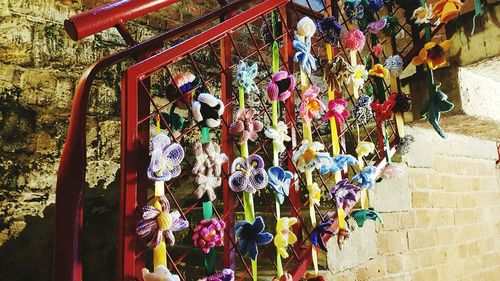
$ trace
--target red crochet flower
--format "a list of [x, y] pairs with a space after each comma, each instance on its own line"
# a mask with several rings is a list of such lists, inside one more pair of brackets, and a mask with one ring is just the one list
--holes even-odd
[[375, 118], [377, 122], [383, 122], [383, 121], [391, 119], [393, 115], [393, 109], [395, 105], [396, 101], [395, 100], [396, 96], [394, 95], [390, 95], [388, 99], [388, 100], [381, 104], [378, 101], [378, 100], [372, 103], [371, 106], [372, 109], [375, 114]]
[[345, 118], [349, 117], [349, 112], [346, 108], [347, 102], [346, 100], [338, 98], [340, 99], [330, 100], [328, 103], [328, 110], [323, 117], [323, 121], [326, 121], [333, 117], [335, 117], [337, 123], [343, 123], [345, 122]]

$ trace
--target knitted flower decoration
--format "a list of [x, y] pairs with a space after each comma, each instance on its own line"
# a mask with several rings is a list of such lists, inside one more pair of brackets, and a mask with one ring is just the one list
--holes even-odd
[[356, 159], [352, 156], [348, 154], [340, 154], [330, 158], [332, 160], [321, 167], [320, 171], [322, 174], [333, 173], [347, 169], [347, 164], [354, 165], [358, 163]]
[[293, 46], [296, 52], [293, 58], [294, 62], [300, 62], [300, 68], [304, 71], [309, 75], [311, 74], [312, 70], [316, 70], [316, 58], [310, 53], [311, 45], [311, 39], [308, 37], [305, 38], [305, 42], [300, 41], [296, 35], [293, 42]]
[[326, 234], [333, 236], [334, 234], [333, 232], [329, 230], [333, 223], [331, 219], [326, 221], [322, 222], [315, 227], [311, 233], [310, 238], [310, 240], [311, 244], [318, 248], [319, 248], [325, 252], [327, 252], [327, 248], [326, 247], [325, 242], [323, 239], [323, 235]]
[[170, 245], [175, 245], [175, 239], [173, 232], [181, 231], [189, 226], [188, 222], [180, 218], [181, 214], [177, 211], [170, 212], [170, 206], [166, 196], [161, 196], [157, 198], [161, 207], [161, 211], [152, 206], [147, 205], [141, 208], [142, 214], [142, 218], [139, 222], [136, 228], [136, 232], [139, 237], [147, 241], [147, 247], [156, 248], [160, 243], [164, 235]]
[[397, 35], [400, 30], [399, 23], [398, 19], [396, 17], [392, 16], [385, 16], [382, 18], [386, 19], [386, 24], [382, 31], [385, 34], [392, 37]]
[[255, 116], [257, 113], [256, 109], [252, 108], [241, 108], [236, 113], [236, 117], [235, 121], [231, 124], [229, 128], [229, 132], [234, 135], [240, 135], [238, 143], [241, 144], [249, 140], [256, 141], [258, 137], [258, 133], [263, 129], [263, 123], [255, 118]]
[[387, 79], [389, 74], [389, 71], [381, 64], [375, 64], [369, 71], [369, 75], [378, 77], [383, 79]]
[[365, 42], [365, 37], [363, 33], [358, 29], [352, 29], [343, 35], [342, 40], [343, 45], [348, 48], [352, 51], [359, 51], [364, 48]]
[[302, 100], [300, 106], [299, 112], [303, 119], [307, 124], [310, 124], [313, 118], [318, 119], [320, 116], [320, 112], [325, 110], [326, 108], [322, 101], [317, 97], [319, 93], [320, 89], [316, 86], [311, 86], [303, 93]]
[[356, 193], [359, 191], [359, 187], [353, 184], [349, 184], [347, 179], [343, 179], [337, 183], [331, 189], [329, 193], [329, 198], [334, 200], [337, 208], [342, 208], [344, 209], [348, 207], [352, 204], [356, 203], [357, 199]]
[[403, 166], [399, 164], [395, 164], [393, 163], [391, 164], [386, 166], [381, 173], [381, 178], [384, 179], [388, 180], [389, 179], [400, 179], [404, 176], [405, 172]]
[[309, 204], [314, 205], [320, 206], [321, 194], [321, 190], [316, 182], [315, 182], [312, 184], [307, 186], [309, 197]]
[[399, 143], [397, 147], [397, 152], [402, 155], [408, 154], [411, 149], [412, 144], [415, 142], [415, 138], [411, 135], [405, 135], [404, 137], [400, 138]]
[[195, 182], [199, 185], [195, 191], [195, 194], [198, 199], [202, 198], [206, 194], [209, 200], [212, 201], [216, 199], [215, 188], [219, 187], [222, 182], [221, 178], [222, 164], [228, 161], [227, 154], [221, 153], [221, 149], [218, 144], [211, 142], [204, 144], [199, 142], [195, 144], [194, 153], [196, 156], [196, 162], [191, 172], [196, 175]]
[[454, 104], [447, 100], [448, 96], [443, 92], [439, 89], [440, 85], [434, 85], [434, 94], [431, 99], [428, 100], [423, 107], [422, 111], [420, 113], [420, 117], [423, 119], [428, 118], [429, 122], [440, 136], [443, 138], [447, 137], [445, 133], [441, 127], [439, 121], [440, 121], [441, 113], [448, 112], [454, 108]]
[[170, 138], [164, 134], [159, 134], [152, 138], [152, 144], [151, 161], [147, 171], [147, 174], [150, 179], [157, 181], [168, 181], [175, 177], [179, 176], [181, 169], [180, 164], [184, 158], [184, 150], [182, 146], [176, 143], [171, 143]]
[[192, 104], [191, 110], [195, 121], [200, 123], [201, 126], [206, 126], [212, 128], [220, 126], [221, 122], [221, 117], [224, 111], [224, 105], [222, 101], [214, 96], [208, 93], [202, 93], [197, 95]]
[[395, 96], [389, 96], [389, 97], [384, 103], [380, 104], [378, 100], [372, 103], [371, 105], [372, 109], [375, 114], [375, 119], [376, 117], [377, 122], [383, 122], [383, 121], [392, 119], [393, 113], [393, 108], [395, 104]]
[[210, 276], [199, 279], [198, 281], [234, 281], [234, 271], [230, 269], [224, 268], [223, 270]]
[[237, 75], [236, 74], [236, 79], [238, 86], [244, 88], [245, 92], [248, 93], [255, 92], [253, 93], [258, 93], [259, 89], [257, 85], [255, 84], [254, 80], [258, 73], [258, 67], [257, 63], [252, 64], [254, 65], [249, 66], [243, 61], [241, 60], [238, 66]]
[[312, 37], [316, 31], [316, 26], [313, 20], [310, 18], [306, 16], [307, 17], [303, 17], [297, 24], [297, 34], [300, 36], [308, 37]]
[[354, 88], [358, 89], [358, 90], [362, 88], [365, 82], [368, 78], [369, 74], [364, 65], [359, 64], [353, 67], [353, 72], [350, 76], [349, 79], [350, 83], [352, 83], [354, 87]]
[[364, 125], [368, 123], [373, 117], [373, 113], [371, 108], [372, 98], [369, 96], [365, 94], [361, 94], [358, 99], [357, 105], [356, 103], [352, 111], [356, 121], [358, 125]]
[[345, 118], [349, 117], [349, 112], [346, 107], [347, 105], [347, 101], [343, 99], [337, 98], [339, 99], [330, 100], [328, 103], [328, 110], [323, 117], [323, 121], [326, 121], [333, 117], [334, 117], [337, 123], [341, 124], [345, 122]]
[[278, 219], [276, 226], [276, 234], [274, 238], [274, 243], [276, 247], [278, 252], [282, 258], [288, 258], [289, 255], [287, 251], [287, 247], [294, 244], [297, 240], [296, 236], [293, 232], [291, 228], [293, 225], [297, 223], [297, 218], [293, 217], [287, 218], [289, 217], [283, 217]]
[[416, 56], [412, 59], [412, 63], [417, 66], [423, 64], [424, 62], [427, 63], [428, 67], [433, 70], [437, 69], [437, 68], [446, 64], [446, 56], [445, 52], [448, 51], [451, 46], [451, 40], [446, 40], [438, 44], [434, 42], [430, 42], [426, 43], [420, 52], [418, 56]]
[[381, 57], [383, 53], [384, 47], [382, 44], [378, 44], [372, 47], [372, 52], [375, 57], [379, 58]]
[[368, 0], [368, 6], [366, 7], [366, 11], [371, 13], [375, 13], [379, 11], [383, 6], [384, 4], [384, 0]]
[[369, 189], [373, 188], [375, 184], [376, 168], [372, 166], [368, 166], [363, 168], [360, 172], [353, 177], [352, 180], [357, 182], [358, 183], [360, 188], [365, 188]]
[[403, 66], [404, 66], [402, 57], [399, 55], [394, 55], [387, 58], [384, 65], [389, 71], [391, 75], [395, 77], [399, 77], [399, 76], [403, 70]]
[[356, 22], [363, 19], [364, 15], [364, 7], [360, 2], [360, 0], [346, 0], [344, 10], [347, 17], [351, 22]]
[[298, 170], [302, 172], [309, 171], [316, 169], [320, 169], [322, 165], [327, 164], [330, 160], [330, 155], [326, 152], [320, 152], [324, 150], [324, 145], [319, 142], [314, 142], [310, 143], [308, 140], [303, 140], [302, 145], [293, 153], [292, 160], [295, 164]]
[[365, 157], [375, 152], [375, 146], [372, 142], [362, 141], [360, 142], [359, 142], [355, 150], [358, 157]]
[[435, 4], [434, 8], [433, 17], [438, 17], [442, 23], [447, 23], [459, 15], [462, 9], [463, 5], [462, 1], [458, 0], [440, 0]]
[[293, 179], [293, 175], [290, 171], [286, 171], [282, 168], [278, 166], [274, 166], [268, 169], [268, 175], [269, 179], [268, 182], [270, 186], [274, 192], [280, 204], [283, 204], [285, 196], [289, 196], [290, 184], [292, 177]]
[[351, 217], [355, 220], [358, 227], [363, 227], [364, 223], [366, 220], [370, 220], [377, 221], [382, 224], [383, 223], [381, 218], [378, 212], [375, 211], [370, 209], [361, 209], [363, 210], [358, 210], [351, 213]]
[[258, 245], [264, 245], [270, 243], [273, 238], [273, 235], [267, 232], [264, 232], [265, 225], [263, 220], [261, 216], [257, 216], [252, 224], [246, 221], [240, 221], [235, 225], [235, 229], [236, 235], [239, 240], [238, 249], [241, 255], [245, 256], [249, 256], [251, 259], [256, 260], [258, 253]]
[[323, 66], [324, 77], [323, 78], [327, 83], [330, 89], [340, 89], [346, 79], [347, 80], [353, 74], [353, 70], [351, 65], [341, 56], [337, 56], [330, 61], [324, 61]]
[[142, 276], [144, 281], [180, 281], [180, 277], [177, 275], [173, 274], [163, 265], [159, 265], [155, 268], [154, 272], [150, 272], [147, 268], [143, 268], [142, 271]]
[[192, 237], [194, 242], [194, 246], [201, 248], [204, 253], [207, 254], [209, 253], [211, 248], [223, 246], [225, 224], [223, 220], [211, 219], [209, 220], [202, 220], [199, 225], [196, 226], [193, 231], [194, 233]]
[[279, 121], [276, 128], [267, 128], [265, 131], [265, 136], [273, 140], [273, 144], [277, 144], [276, 145], [278, 149], [278, 152], [283, 152], [286, 150], [286, 146], [284, 144], [285, 140], [287, 142], [291, 141], [291, 138], [292, 137], [288, 136], [288, 128], [284, 121]]
[[249, 156], [246, 160], [240, 157], [236, 158], [233, 162], [231, 168], [231, 175], [229, 178], [229, 185], [232, 190], [236, 192], [247, 191], [245, 192], [253, 193], [265, 187], [268, 183], [268, 176], [264, 168], [264, 162], [262, 158], [258, 155], [253, 154]]
[[279, 100], [284, 101], [290, 97], [294, 90], [296, 83], [294, 76], [285, 71], [279, 71], [272, 75], [272, 79], [269, 83], [267, 89], [268, 96], [271, 101]]
[[411, 20], [414, 20], [415, 24], [422, 25], [420, 24], [428, 23], [432, 20], [433, 16], [433, 6], [434, 5], [430, 4], [431, 5], [425, 4], [425, 7], [420, 7], [414, 10], [412, 15]]
[[395, 103], [392, 109], [393, 112], [396, 113], [403, 113], [409, 111], [411, 106], [411, 100], [408, 95], [407, 95], [403, 93], [394, 93], [390, 95], [392, 96], [393, 94], [394, 96]]
[[330, 16], [318, 21], [317, 26], [318, 31], [320, 32], [323, 39], [328, 43], [333, 46], [337, 46], [338, 45], [342, 29], [343, 29], [341, 24], [337, 22], [337, 21], [334, 16]]
[[[173, 78], [167, 86], [165, 91], [166, 97], [169, 101], [176, 101], [175, 106], [182, 109], [187, 109], [187, 105], [191, 98], [191, 94], [193, 90], [201, 85], [201, 79], [190, 72], [180, 73], [173, 77]], [[185, 99], [178, 99], [182, 95]], [[180, 90], [181, 94], [178, 94]]]
[[376, 21], [369, 23], [366, 28], [367, 28], [367, 31], [373, 34], [376, 34], [380, 32], [385, 26], [387, 22], [387, 19], [383, 18]]

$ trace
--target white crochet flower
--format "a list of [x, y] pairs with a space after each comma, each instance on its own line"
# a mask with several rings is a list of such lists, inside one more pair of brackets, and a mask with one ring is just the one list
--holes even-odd
[[411, 19], [415, 21], [415, 23], [420, 25], [421, 24], [428, 23], [432, 20], [433, 16], [433, 8], [432, 4], [428, 6], [426, 3], [425, 7], [420, 7], [414, 10], [413, 14], [411, 18]]
[[288, 128], [286, 124], [282, 121], [279, 121], [276, 129], [272, 128], [268, 128], [265, 130], [265, 134], [268, 138], [272, 139], [274, 144], [276, 144], [280, 153], [285, 151], [286, 149], [285, 145], [284, 144], [285, 140], [287, 142], [291, 141], [291, 138], [292, 137], [288, 136]]
[[357, 90], [361, 89], [368, 78], [368, 74], [369, 74], [364, 65], [360, 64], [359, 64], [354, 67], [353, 68], [353, 72], [350, 76], [350, 83], [352, 83]]
[[144, 281], [180, 281], [180, 277], [177, 275], [172, 274], [165, 266], [161, 265], [160, 265], [155, 268], [154, 273], [150, 272], [147, 268], [142, 268], [142, 273]]
[[320, 152], [324, 149], [324, 145], [319, 142], [314, 142], [310, 143], [308, 140], [303, 140], [302, 145], [293, 153], [292, 160], [295, 164], [298, 170], [302, 172], [309, 171], [316, 169], [320, 169], [322, 165], [328, 164], [331, 159], [327, 152]]

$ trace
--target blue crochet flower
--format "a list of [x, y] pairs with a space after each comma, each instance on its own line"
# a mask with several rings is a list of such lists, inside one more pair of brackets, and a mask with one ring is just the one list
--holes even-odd
[[368, 0], [368, 6], [366, 7], [366, 11], [371, 13], [375, 13], [379, 11], [383, 6], [384, 4], [384, 0]]
[[377, 221], [382, 224], [383, 224], [382, 220], [378, 212], [375, 211], [370, 209], [362, 209], [364, 210], [359, 210], [352, 213], [351, 216], [356, 222], [358, 226], [359, 227], [363, 227], [365, 221], [371, 219], [369, 220]]
[[240, 61], [238, 68], [237, 73], [236, 79], [239, 86], [244, 88], [246, 93], [250, 93], [253, 92], [258, 93], [259, 89], [257, 85], [255, 84], [254, 80], [256, 77], [258, 73], [258, 67], [257, 63], [252, 64], [254, 65], [248, 66], [244, 61]]
[[345, 8], [344, 8], [347, 18], [352, 22], [356, 22], [360, 20], [364, 17], [364, 8], [362, 4], [361, 5], [360, 0], [346, 0], [345, 3]]
[[267, 232], [263, 232], [265, 227], [262, 217], [258, 216], [255, 220], [253, 224], [246, 221], [241, 221], [236, 224], [235, 229], [236, 235], [239, 240], [238, 249], [241, 254], [245, 256], [248, 256], [254, 260], [257, 258], [258, 252], [258, 245], [264, 245], [269, 243], [273, 240], [273, 235]]
[[342, 154], [332, 157], [330, 162], [326, 162], [321, 168], [320, 171], [322, 174], [333, 173], [340, 171], [345, 169], [347, 164], [354, 165], [358, 163], [356, 158], [350, 155], [347, 155]]
[[364, 188], [371, 189], [375, 184], [375, 180], [376, 168], [372, 166], [368, 166], [364, 168], [363, 167], [362, 171], [353, 177], [352, 180], [357, 182], [358, 183], [360, 188]]
[[300, 66], [302, 70], [304, 70], [307, 74], [311, 74], [312, 70], [317, 70], [316, 63], [316, 58], [310, 53], [311, 45], [311, 39], [308, 37], [305, 38], [305, 42], [301, 42], [297, 36], [294, 36], [293, 46], [296, 52], [293, 58], [295, 62], [300, 62]]
[[323, 235], [326, 234], [333, 236], [334, 234], [333, 232], [329, 230], [333, 223], [332, 219], [325, 221], [317, 225], [311, 233], [310, 237], [310, 241], [315, 247], [319, 247], [323, 251], [327, 252], [327, 247], [326, 249], [325, 243], [323, 239]]
[[277, 197], [280, 204], [283, 204], [285, 196], [289, 196], [290, 182], [294, 175], [290, 172], [285, 170], [278, 166], [274, 166], [270, 168], [269, 167], [268, 172], [269, 178], [268, 183], [275, 193]]

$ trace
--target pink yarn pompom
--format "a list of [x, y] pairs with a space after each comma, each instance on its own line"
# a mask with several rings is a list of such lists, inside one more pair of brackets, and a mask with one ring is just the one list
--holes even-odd
[[348, 48], [353, 51], [359, 51], [364, 47], [365, 43], [365, 37], [363, 33], [359, 29], [355, 29], [349, 31], [343, 35], [342, 39], [342, 43]]
[[289, 74], [285, 71], [279, 71], [272, 75], [272, 79], [268, 85], [267, 90], [268, 95], [271, 101], [279, 100], [284, 101], [290, 97], [295, 87], [296, 82], [294, 76]]
[[194, 228], [194, 233], [192, 237], [195, 246], [201, 248], [205, 254], [209, 253], [211, 248], [218, 246], [223, 246], [224, 232], [225, 224], [222, 220], [212, 219], [210, 220], [202, 220], [199, 225]]

